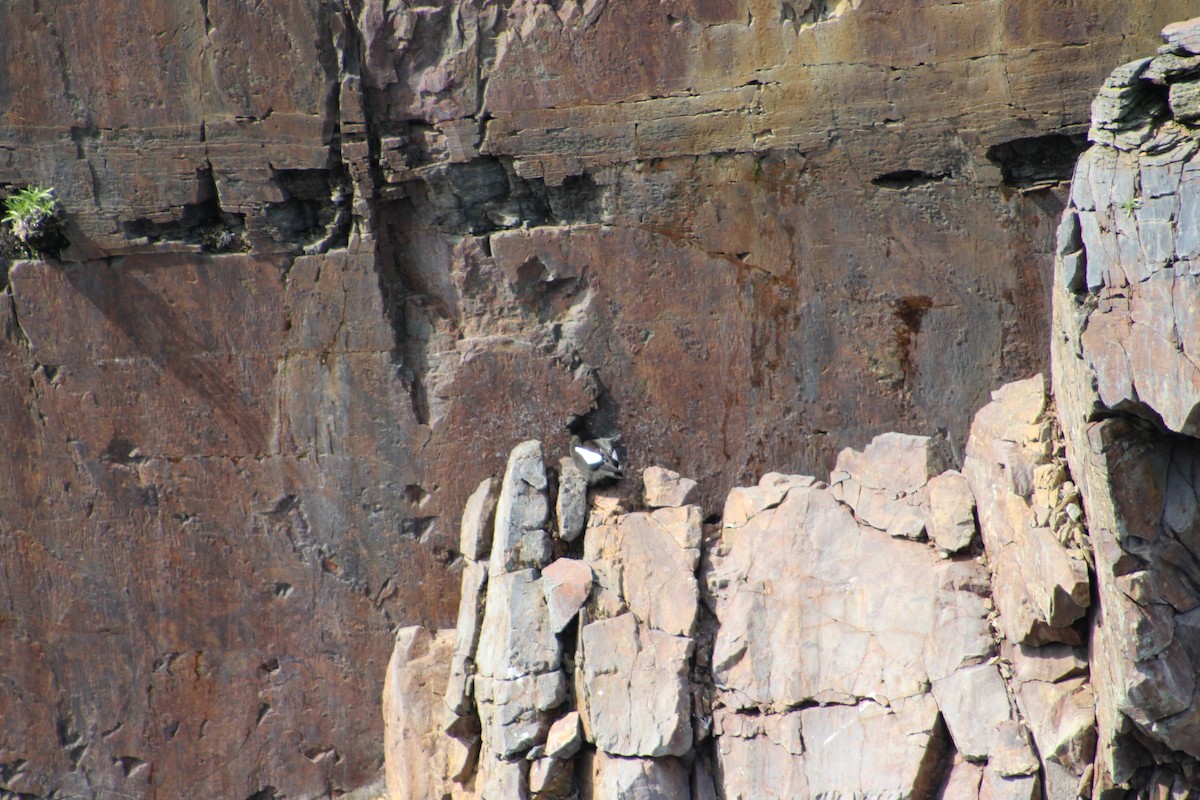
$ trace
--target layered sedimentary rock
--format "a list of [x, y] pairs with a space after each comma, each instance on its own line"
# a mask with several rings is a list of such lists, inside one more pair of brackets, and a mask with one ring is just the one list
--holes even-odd
[[[453, 2], [34, 2], [0, 4], [0, 190], [39, 181], [54, 186], [67, 211], [66, 263], [17, 265], [3, 303], [0, 557], [6, 567], [0, 589], [0, 790], [31, 795], [324, 796], [373, 781], [380, 767], [378, 704], [394, 627], [452, 623], [461, 570], [483, 594], [486, 555], [460, 550], [458, 515], [483, 474], [498, 477], [512, 445], [535, 436], [559, 454], [571, 413], [625, 432], [634, 462], [670, 464], [700, 481], [692, 501], [715, 513], [729, 488], [768, 469], [823, 473], [839, 451], [890, 427], [933, 433], [944, 428], [948, 455], [960, 454], [969, 415], [998, 383], [1043, 367], [1047, 310], [1041, 265], [1092, 96], [1112, 61], [1134, 56], [1189, 3], [1159, 0], [1127, 8], [1096, 0], [1060, 6], [1020, 2]], [[926, 532], [950, 551], [968, 536], [962, 495]], [[595, 757], [597, 776], [635, 768]]]
[[1193, 266], [1200, 254], [1197, 209], [1196, 89], [1200, 86], [1200, 20], [1166, 28], [1160, 53], [1116, 68], [1093, 104], [1092, 148], [1081, 158], [1058, 236], [1055, 282], [1054, 386], [1072, 471], [1081, 490], [1094, 557], [1100, 613], [1093, 618], [1090, 657], [1100, 730], [1096, 777], [1097, 797], [1121, 796], [1126, 787], [1178, 797], [1200, 778], [1200, 708], [1194, 683], [1200, 661], [1194, 615], [1199, 604], [1197, 555], [1196, 408], [1200, 396], [1195, 365], [1199, 287]]

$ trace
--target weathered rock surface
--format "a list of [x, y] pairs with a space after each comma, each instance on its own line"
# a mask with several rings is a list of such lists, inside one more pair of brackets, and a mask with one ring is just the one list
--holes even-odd
[[626, 609], [651, 628], [673, 635], [689, 637], [693, 634], [698, 612], [699, 590], [695, 574], [700, 563], [701, 521], [699, 509], [693, 506], [627, 514], [593, 526], [587, 531], [584, 547], [585, 558], [592, 566], [601, 587], [608, 590], [597, 595], [595, 612], [603, 616], [613, 616]]
[[643, 472], [644, 497], [646, 505], [650, 508], [677, 507], [688, 505], [694, 501], [694, 495], [697, 484], [694, 480], [682, 477], [676, 472], [660, 467], [653, 466], [646, 468]]
[[928, 534], [938, 547], [949, 553], [956, 553], [970, 546], [976, 533], [975, 501], [968, 482], [958, 471], [949, 470], [932, 478], [928, 481]]
[[[1091, 603], [1087, 545], [1080, 522], [1064, 511], [1077, 498], [1060, 455], [1061, 444], [1042, 375], [1002, 387], [976, 416], [968, 442], [963, 471], [976, 498], [982, 539], [992, 577], [992, 598], [999, 615], [997, 626], [1004, 636], [1005, 665], [1009, 673], [1003, 715], [1011, 713], [1013, 698], [1033, 737], [1040, 759], [1046, 797], [1072, 799], [1095, 754], [1096, 718], [1082, 660], [1070, 646], [1082, 643], [1081, 623]], [[989, 674], [978, 692], [965, 692], [964, 700], [975, 694], [980, 709], [988, 708], [986, 697], [996, 694], [996, 683]], [[1028, 773], [1026, 761], [1018, 757], [1021, 768], [1007, 773], [1007, 777]], [[1021, 784], [1008, 783], [1008, 789], [1025, 792]]]
[[1037, 645], [1058, 641], [1079, 644], [1079, 634], [1071, 626], [1084, 615], [1090, 602], [1088, 569], [1083, 550], [1065, 547], [1044, 513], [1040, 516], [1034, 506], [1035, 472], [1053, 461], [1052, 420], [1046, 415], [1047, 403], [1044, 377], [1040, 376], [1008, 385], [994, 393], [992, 401], [977, 414], [967, 446], [967, 455], [963, 470], [977, 500], [981, 534], [992, 563], [995, 600], [1005, 635], [1011, 641]]
[[[989, 626], [988, 576], [975, 560], [946, 561], [932, 547], [886, 533], [900, 513], [910, 516], [914, 530], [926, 527], [928, 481], [939, 474], [938, 458], [928, 438], [890, 434], [876, 438], [863, 452], [844, 451], [830, 489], [811, 481], [793, 481], [778, 502], [772, 497], [736, 527], [726, 528], [711, 579], [718, 627], [712, 656], [716, 692], [719, 775], [733, 797], [820, 796], [835, 793], [913, 797], [927, 796], [941, 783], [944, 752], [951, 749], [984, 766], [983, 775], [1011, 779], [1036, 791], [1040, 765], [995, 659], [998, 645]], [[767, 485], [786, 485], [774, 478]]]
[[551, 758], [568, 759], [575, 755], [579, 750], [582, 744], [579, 711], [571, 711], [555, 722], [548, 733], [546, 744], [546, 755]]
[[0, 792], [89, 797], [100, 789], [126, 794], [245, 798], [270, 786], [280, 796], [302, 797], [374, 783], [382, 761], [381, 686], [397, 625], [454, 620], [459, 578], [443, 564], [457, 548], [457, 529], [433, 525], [421, 503], [413, 446], [422, 436], [407, 393], [394, 382], [393, 341], [370, 256], [361, 253], [290, 259], [259, 255], [145, 255], [79, 264], [17, 264], [0, 308], [3, 324], [1, 409], [8, 431], [0, 469], [3, 495], [0, 670], [8, 682], [0, 697], [0, 763], [23, 766], [0, 781]]
[[[0, 186], [52, 183], [68, 211], [67, 266], [18, 265], [3, 307], [0, 407], [4, 424], [0, 670], [14, 687], [0, 699], [0, 760], [4, 791], [36, 795], [321, 796], [373, 782], [381, 759], [378, 697], [396, 626], [450, 624], [456, 615], [458, 513], [481, 477], [500, 474], [511, 446], [536, 436], [558, 455], [568, 414], [588, 414], [626, 434], [634, 463], [687, 464], [710, 512], [732, 484], [766, 468], [813, 472], [878, 430], [947, 431], [953, 448], [990, 388], [1043, 366], [1047, 310], [1041, 261], [1050, 248], [1057, 189], [1075, 156], [1094, 90], [1111, 64], [1145, 50], [1157, 27], [1185, 11], [1177, 0], [1142, 3], [847, 2], [525, 3], [120, 2], [52, 4], [21, 0], [0, 4]], [[501, 796], [525, 779], [521, 770], [487, 766]]]
[[[1160, 55], [1115, 70], [1105, 86], [1122, 99], [1120, 126], [1100, 121], [1093, 127], [1095, 145], [1081, 158], [1060, 228], [1054, 292], [1054, 388], [1069, 461], [1087, 516], [1100, 613], [1092, 616], [1089, 649], [1099, 734], [1093, 789], [1096, 796], [1109, 797], [1128, 791], [1163, 792], [1194, 783], [1200, 771], [1200, 713], [1194, 684], [1200, 660], [1188, 614], [1200, 604], [1194, 543], [1198, 527], [1194, 465], [1198, 452], [1194, 410], [1200, 401], [1192, 361], [1199, 327], [1193, 313], [1197, 302], [1192, 263], [1200, 252], [1195, 223], [1197, 147], [1187, 123], [1193, 116], [1187, 103], [1198, 75], [1182, 66], [1200, 27], [1199, 19], [1168, 28]], [[1079, 761], [1087, 743], [1076, 736], [1080, 708], [1090, 702], [1077, 682], [1061, 680], [1056, 693], [1044, 697], [1045, 681], [1023, 684], [1019, 695], [1026, 706], [1052, 707], [1058, 723], [1044, 749], [1062, 753], [1061, 762]]]
[[559, 527], [558, 534], [561, 539], [568, 542], [575, 541], [583, 532], [586, 521], [586, 480], [571, 457], [562, 457], [559, 462], [559, 486], [556, 504], [556, 516]]
[[831, 492], [836, 499], [850, 507], [857, 519], [894, 537], [923, 541], [926, 537], [926, 523], [928, 503], [926, 485], [930, 477], [940, 472], [940, 462], [934, 442], [929, 438], [890, 433], [875, 438], [862, 453], [849, 448], [840, 453], [831, 478]]
[[548, 482], [541, 443], [533, 440], [517, 445], [510, 456], [495, 511], [495, 525], [489, 565], [489, 574], [495, 577], [505, 573], [526, 569], [539, 569], [549, 563], [553, 554], [550, 534], [546, 529], [550, 507], [547, 495]]
[[583, 771], [579, 794], [580, 800], [691, 800], [688, 771], [674, 758], [647, 759], [643, 758], [621, 758], [599, 751], [583, 759]]
[[632, 612], [614, 618], [590, 623], [581, 630], [584, 692], [580, 699], [590, 736], [600, 750], [615, 755], [638, 757], [682, 756], [692, 747], [691, 711], [687, 680], [693, 644], [690, 639], [642, 626]]
[[557, 633], [562, 632], [575, 617], [590, 595], [593, 581], [592, 569], [584, 562], [576, 559], [560, 558], [542, 570], [541, 581], [545, 594], [551, 629]]
[[433, 797], [455, 798], [471, 796], [454, 781], [463, 772], [459, 765], [474, 758], [457, 739], [445, 735], [429, 721], [438, 719], [442, 704], [442, 694], [453, 649], [453, 630], [433, 633], [419, 626], [399, 630], [384, 681], [383, 705], [386, 781], [389, 800], [422, 800]]

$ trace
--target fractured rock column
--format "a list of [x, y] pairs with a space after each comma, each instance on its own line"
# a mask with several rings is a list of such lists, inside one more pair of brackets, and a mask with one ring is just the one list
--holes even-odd
[[[389, 685], [404, 686], [389, 728], [389, 752], [411, 766], [423, 752], [436, 775], [412, 779], [391, 796], [503, 800], [745, 800], [852, 796], [1070, 800], [1089, 787], [1096, 726], [1079, 629], [1090, 598], [1077, 518], [1066, 509], [1079, 499], [1062, 465], [1041, 377], [1004, 387], [976, 419], [963, 473], [946, 469], [931, 438], [899, 434], [877, 436], [863, 451], [843, 450], [828, 486], [812, 477], [766, 474], [757, 485], [730, 492], [720, 533], [705, 537], [700, 508], [687, 503], [695, 485], [668, 470], [647, 469], [644, 478], [646, 511], [626, 512], [613, 495], [594, 491], [580, 558], [552, 556], [571, 551], [571, 543], [548, 533], [549, 482], [538, 442], [526, 442], [513, 450], [495, 505], [490, 552], [486, 534], [492, 482], [485, 481], [468, 502], [463, 524], [464, 594], [457, 633], [405, 632]], [[426, 736], [414, 710], [428, 706], [414, 670], [427, 662], [414, 643], [436, 640], [449, 663], [434, 671], [447, 687], [448, 724]], [[471, 574], [486, 556], [486, 579]], [[473, 745], [479, 748], [477, 769], [470, 769]], [[711, 615], [701, 614], [702, 585]]]
[[462, 575], [459, 610], [455, 632], [454, 654], [444, 700], [447, 712], [446, 731], [469, 746], [469, 756], [451, 772], [451, 777], [461, 780], [469, 776], [475, 765], [480, 736], [478, 716], [474, 703], [474, 686], [475, 662], [482, 624], [492, 538], [496, 500], [493, 479], [488, 478], [481, 483], [468, 499], [461, 522], [460, 547], [465, 563]]
[[1200, 470], [1200, 367], [1200, 162], [1194, 124], [1200, 116], [1200, 23], [1200, 19], [1167, 27], [1159, 54], [1117, 68], [1092, 105], [1091, 149], [1081, 157], [1058, 236], [1054, 289], [1053, 384], [1072, 474], [1079, 484], [1088, 521], [1100, 609], [1093, 618], [1090, 657], [1100, 734], [1093, 797], [1116, 797], [1128, 790], [1172, 792], [1200, 782], [1200, 705], [1196, 677], [1200, 669], [1200, 631], [1193, 621], [1200, 613]]
[[432, 632], [420, 627], [410, 627], [399, 630], [385, 677], [383, 697], [383, 711], [385, 723], [385, 771], [389, 800], [425, 800], [436, 797], [460, 797], [459, 787], [454, 781], [464, 757], [464, 747], [457, 739], [442, 735], [433, 721], [439, 719], [443, 688], [454, 647], [454, 630]]
[[1046, 796], [1052, 800], [1072, 800], [1085, 788], [1095, 749], [1095, 718], [1092, 689], [1087, 680], [1086, 653], [1080, 631], [1091, 601], [1086, 546], [1081, 531], [1078, 495], [1063, 466], [1043, 376], [1037, 376], [1002, 387], [975, 417], [968, 442], [963, 472], [975, 495], [983, 545], [986, 551], [992, 582], [991, 599], [998, 615], [1003, 673], [1023, 720], [1031, 732], [1040, 757]]
[[[650, 492], [649, 500], [660, 507], [651, 511], [596, 518], [585, 533], [584, 558], [597, 577], [591, 601], [583, 608], [576, 685], [584, 731], [597, 752], [584, 759], [580, 784], [583, 798], [633, 797], [690, 798], [688, 771], [679, 759], [693, 750], [692, 697], [689, 681], [700, 598], [696, 575], [700, 562], [701, 514], [699, 507], [687, 504], [691, 483], [670, 481], [679, 491]], [[648, 469], [651, 485], [668, 471]]]
[[562, 650], [541, 583], [540, 571], [553, 557], [552, 539], [546, 528], [549, 518], [548, 482], [540, 441], [527, 441], [517, 446], [510, 455], [495, 511], [495, 527], [488, 567], [486, 598], [476, 656], [475, 699], [482, 726], [479, 789], [482, 800], [512, 800], [526, 793], [529, 763], [523, 756], [535, 745], [543, 744], [552, 720], [551, 713], [567, 700], [568, 682], [561, 668]]

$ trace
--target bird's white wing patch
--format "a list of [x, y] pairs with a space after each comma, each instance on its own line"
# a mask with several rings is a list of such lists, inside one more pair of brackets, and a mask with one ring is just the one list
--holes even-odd
[[600, 454], [582, 447], [575, 446], [574, 450], [584, 461], [588, 466], [593, 468], [598, 466], [603, 462], [603, 458]]

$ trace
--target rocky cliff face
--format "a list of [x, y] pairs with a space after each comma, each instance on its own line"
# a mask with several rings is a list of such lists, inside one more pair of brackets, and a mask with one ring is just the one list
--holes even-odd
[[[611, 615], [588, 622], [620, 659], [660, 641], [664, 676], [697, 671], [709, 606], [748, 602], [707, 588], [691, 516], [715, 514], [732, 486], [768, 469], [826, 473], [840, 449], [892, 428], [935, 434], [928, 462], [962, 460], [970, 415], [1000, 383], [1044, 369], [1052, 237], [1095, 90], [1112, 64], [1147, 50], [1160, 26], [1191, 11], [1178, 0], [1115, 9], [1100, 0], [1050, 7], [1034, 2], [496, 2], [46, 3], [21, 0], [0, 6], [0, 187], [51, 183], [67, 208], [69, 246], [60, 261], [16, 263], [4, 296], [0, 553], [0, 791], [27, 796], [317, 797], [372, 782], [381, 764], [377, 697], [397, 625], [450, 625], [461, 578], [482, 584], [483, 557], [457, 540], [460, 510], [483, 474], [500, 475], [511, 447], [533, 437], [560, 453], [568, 414], [585, 414], [599, 432], [622, 431], [635, 464], [684, 465], [698, 480], [694, 515], [675, 521], [677, 591], [703, 596], [694, 625], [619, 610], [649, 601], [608, 573]], [[927, 498], [894, 510], [896, 488], [848, 465], [824, 488], [779, 483], [777, 508], [823, 507], [849, 535], [942, 529], [948, 551], [967, 534], [959, 477], [922, 481]], [[729, 704], [727, 756], [711, 750], [712, 774], [787, 742], [796, 717], [827, 718], [825, 698], [868, 731], [878, 691], [821, 682], [783, 688], [766, 679], [742, 705]], [[930, 666], [912, 663], [903, 674], [912, 787], [945, 775], [925, 763], [970, 752], [957, 774], [1026, 784], [1028, 757], [1002, 777], [990, 754], [924, 725], [943, 710]], [[663, 744], [632, 730], [606, 730], [605, 746], [583, 751], [580, 781], [667, 780], [637, 758], [657, 759], [677, 782], [709, 723], [679, 710]], [[540, 731], [562, 708], [554, 657], [590, 649], [582, 634], [573, 645], [547, 634], [529, 666], [541, 697], [522, 723]], [[1083, 598], [1027, 597], [1013, 581], [1032, 647], [1068, 639]], [[635, 564], [625, 539], [661, 523], [617, 515], [590, 563]], [[532, 584], [550, 545], [535, 541], [485, 592]], [[493, 686], [492, 760], [529, 740], [503, 732], [509, 700]], [[921, 546], [897, 540], [945, 591], [952, 605], [964, 593]], [[755, 580], [750, 546], [730, 532], [729, 574]], [[821, 759], [799, 753], [779, 767], [822, 786]], [[426, 659], [446, 642], [414, 634], [404, 652]], [[921, 616], [905, 647], [927, 632]]]
[[[1200, 719], [1197, 715], [1197, 522], [1195, 308], [1197, 120], [1200, 116], [1200, 18], [1165, 28], [1160, 53], [1114, 70], [1093, 104], [1092, 148], [1081, 158], [1058, 232], [1054, 282], [1053, 401], [1041, 376], [1000, 388], [973, 419], [961, 472], [944, 469], [930, 438], [885, 433], [862, 451], [842, 450], [828, 480], [774, 473], [728, 494], [719, 525], [704, 526], [679, 475], [647, 469], [642, 511], [614, 511], [612, 497], [593, 497], [580, 555], [565, 535], [550, 542], [547, 498], [529, 499], [543, 485], [538, 442], [514, 449], [496, 506], [510, 513], [524, 502], [522, 537], [501, 536], [513, 523], [498, 513], [490, 564], [465, 582], [453, 666], [444, 689], [390, 680], [385, 695], [390, 797], [533, 798], [744, 798], [781, 797], [1092, 798], [1191, 797], [1200, 778]], [[437, 646], [450, 653], [449, 635], [403, 630], [389, 670], [401, 677], [424, 673]], [[450, 759], [437, 792], [415, 791], [412, 780], [437, 754]], [[519, 582], [503, 567], [526, 552], [529, 536], [543, 543]], [[416, 700], [433, 711], [442, 696], [443, 723], [420, 725], [410, 710]], [[556, 639], [527, 636], [514, 648], [513, 630], [561, 632]], [[464, 550], [482, 529], [463, 527]], [[566, 693], [558, 669], [575, 675]], [[521, 691], [497, 691], [499, 677]]]

